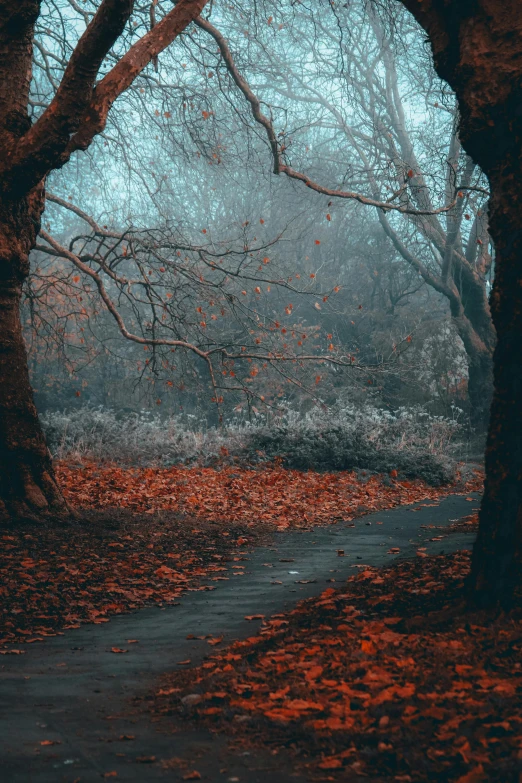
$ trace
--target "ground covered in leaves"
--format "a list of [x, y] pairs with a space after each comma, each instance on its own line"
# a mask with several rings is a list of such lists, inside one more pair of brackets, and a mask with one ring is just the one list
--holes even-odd
[[257, 635], [212, 656], [200, 669], [170, 674], [148, 705], [156, 716], [167, 716], [171, 726], [202, 725], [232, 733], [235, 742], [267, 746], [275, 753], [291, 754], [297, 767], [315, 779], [331, 780], [419, 782], [440, 781], [514, 783], [522, 778], [522, 610], [494, 615], [466, 613], [462, 604], [464, 580], [469, 571], [470, 554], [466, 552], [443, 556], [430, 557], [422, 556], [381, 570], [369, 568], [346, 582], [342, 589], [324, 591], [320, 597], [301, 602], [289, 615], [277, 615], [261, 624]]
[[0, 531], [0, 654], [23, 652], [13, 647], [13, 643], [40, 641], [86, 622], [99, 623], [108, 622], [110, 616], [133, 610], [148, 604], [172, 604], [186, 590], [213, 590], [219, 580], [227, 578], [229, 562], [242, 559], [241, 551], [247, 543], [252, 546], [267, 537], [266, 526], [249, 531], [242, 523], [230, 523], [226, 530], [217, 522], [165, 512], [156, 512], [146, 517], [125, 510], [83, 511], [77, 520], [59, 526], [55, 524], [14, 527]]
[[[438, 499], [448, 493], [464, 489], [460, 484], [434, 488], [419, 480], [409, 481], [399, 479], [395, 470], [389, 475], [372, 475], [365, 471], [324, 473], [289, 470], [276, 466], [266, 466], [250, 469], [243, 467], [206, 468], [177, 466], [169, 468], [121, 468], [116, 466], [85, 463], [74, 466], [61, 463], [58, 467], [59, 480], [70, 503], [93, 508], [122, 507], [150, 515], [159, 509], [220, 520], [226, 524], [240, 522], [252, 525], [264, 522], [282, 529], [311, 527], [318, 524], [331, 524], [342, 520], [348, 521], [364, 513], [416, 502], [426, 499]], [[481, 488], [482, 478], [477, 473], [466, 482], [465, 492]]]
[[[21, 652], [12, 645], [36, 641], [86, 622], [106, 623], [110, 616], [152, 604], [172, 603], [186, 590], [214, 589], [218, 581], [228, 578], [226, 560], [241, 557], [241, 550], [267, 540], [274, 529], [299, 528], [330, 524], [371, 511], [430, 498], [436, 499], [456, 488], [434, 489], [420, 482], [399, 481], [396, 477], [349, 473], [325, 474], [291, 471], [278, 467], [246, 468], [127, 468], [89, 463], [74, 464], [58, 464], [57, 473], [66, 498], [79, 511], [79, 518], [64, 525], [13, 525], [0, 531], [0, 654]], [[469, 491], [481, 485], [478, 474], [458, 489]]]

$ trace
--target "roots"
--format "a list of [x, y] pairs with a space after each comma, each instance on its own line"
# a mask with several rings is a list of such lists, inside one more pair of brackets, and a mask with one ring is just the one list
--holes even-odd
[[32, 453], [15, 459], [14, 455], [9, 458], [0, 459], [0, 522], [25, 521], [38, 521], [56, 516], [61, 518], [72, 515], [72, 511], [64, 499], [56, 481], [50, 457], [37, 457]]

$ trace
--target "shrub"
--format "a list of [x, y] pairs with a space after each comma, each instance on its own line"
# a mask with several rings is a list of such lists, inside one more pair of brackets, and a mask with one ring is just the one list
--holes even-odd
[[280, 458], [285, 466], [302, 470], [353, 470], [362, 469], [382, 473], [396, 471], [406, 478], [421, 478], [433, 485], [440, 485], [451, 480], [455, 472], [455, 462], [445, 457], [448, 447], [458, 427], [448, 420], [430, 416], [420, 409], [408, 410], [402, 409], [393, 414], [372, 407], [358, 408], [345, 407], [336, 413], [283, 422], [274, 427], [265, 427], [254, 430], [250, 437], [251, 449], [260, 451], [269, 459]]
[[223, 428], [199, 429], [196, 416], [161, 418], [146, 412], [120, 415], [111, 410], [88, 407], [67, 412], [50, 412], [41, 417], [53, 456], [62, 459], [90, 459], [130, 465], [165, 465], [196, 463], [203, 465], [236, 462], [248, 464], [277, 460], [289, 468], [320, 471], [359, 470], [388, 473], [395, 469], [404, 478], [421, 478], [434, 486], [450, 481], [454, 474], [455, 463], [447, 456], [459, 427], [455, 421], [429, 415], [422, 408], [400, 409], [392, 413], [370, 406], [343, 405], [329, 411], [315, 410], [303, 416], [291, 411], [271, 423], [251, 424], [242, 420], [233, 421]]

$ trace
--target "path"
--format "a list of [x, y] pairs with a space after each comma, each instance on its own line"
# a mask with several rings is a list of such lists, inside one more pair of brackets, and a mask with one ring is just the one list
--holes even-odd
[[[462, 496], [451, 496], [436, 506], [425, 503], [372, 514], [352, 522], [303, 532], [275, 533], [273, 546], [257, 549], [235, 565], [245, 565], [245, 575], [230, 575], [229, 581], [218, 582], [216, 591], [187, 593], [178, 605], [167, 609], [151, 608], [116, 617], [104, 625], [86, 625], [41, 643], [29, 644], [24, 655], [0, 658], [0, 776], [5, 783], [90, 783], [114, 772], [110, 779], [140, 783], [156, 780], [180, 781], [186, 772], [141, 760], [153, 756], [158, 760], [188, 756], [205, 780], [238, 783], [302, 783], [302, 778], [294, 775], [269, 754], [236, 754], [228, 752], [225, 738], [194, 731], [173, 735], [158, 732], [146, 716], [116, 717], [133, 696], [153, 689], [158, 677], [189, 659], [196, 666], [213, 649], [204, 641], [186, 640], [187, 634], [224, 636], [223, 643], [253, 635], [260, 624], [244, 620], [246, 615], [275, 613], [289, 609], [299, 600], [316, 594], [356, 573], [356, 565], [366, 564], [376, 566], [390, 563], [395, 557], [387, 553], [390, 547], [400, 547], [400, 557], [414, 555], [416, 547], [425, 545], [432, 554], [471, 547], [473, 535], [459, 532], [433, 543], [428, 540], [445, 532], [422, 527], [445, 525], [478, 507], [478, 495], [472, 504]], [[125, 654], [110, 653], [112, 647], [127, 649]], [[132, 740], [117, 739], [124, 735], [134, 735]], [[58, 744], [41, 746], [46, 739]]]

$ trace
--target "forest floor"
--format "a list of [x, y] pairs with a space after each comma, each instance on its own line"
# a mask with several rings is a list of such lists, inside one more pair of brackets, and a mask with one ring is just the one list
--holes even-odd
[[[328, 588], [319, 596], [300, 603], [291, 612], [267, 618], [256, 635], [213, 655], [199, 668], [170, 674], [147, 703], [153, 715], [165, 715], [171, 729], [207, 727], [227, 736], [246, 753], [267, 748], [308, 779], [331, 781], [395, 781], [402, 783], [433, 781], [516, 783], [522, 779], [522, 606], [508, 614], [468, 611], [464, 601], [464, 581], [469, 572], [470, 552], [462, 552], [403, 561], [383, 569], [367, 568], [338, 588]], [[188, 769], [187, 760], [180, 759], [181, 768]], [[199, 779], [197, 768], [188, 779]]]
[[469, 492], [481, 486], [481, 474], [470, 471], [455, 486], [432, 488], [420, 481], [407, 481], [363, 472], [326, 474], [285, 470], [280, 467], [246, 468], [126, 468], [88, 463], [58, 465], [58, 476], [67, 499], [78, 511], [78, 518], [64, 525], [22, 525], [0, 530], [0, 655], [24, 653], [13, 645], [33, 643], [86, 623], [102, 624], [115, 615], [152, 604], [163, 606], [177, 603], [185, 591], [209, 591], [245, 568], [241, 563], [247, 549], [268, 542], [275, 531], [308, 530], [320, 525], [346, 523], [369, 512], [429, 500], [436, 503], [450, 492]]
[[[515, 649], [516, 619], [497, 619], [494, 638], [479, 630], [458, 659], [460, 687], [448, 667], [444, 700], [422, 701], [422, 694], [437, 692], [439, 672], [430, 669], [434, 660], [444, 662], [443, 645], [432, 642], [433, 631], [408, 626], [414, 612], [422, 615], [445, 602], [457, 607], [467, 560], [464, 554], [451, 561], [444, 554], [471, 547], [478, 497], [469, 484], [460, 495], [399, 482], [351, 475], [350, 481], [362, 498], [335, 524], [300, 523], [298, 518], [286, 529], [274, 522], [256, 523], [258, 510], [226, 526], [222, 517], [156, 510], [152, 514], [87, 510], [72, 526], [35, 531], [5, 530], [9, 570], [18, 562], [27, 579], [15, 596], [7, 633], [18, 641], [5, 644], [0, 664], [3, 697], [0, 713], [3, 770], [9, 783], [86, 782], [109, 778], [147, 783], [151, 780], [201, 780], [249, 783], [297, 783], [308, 779], [383, 780], [451, 780], [482, 780], [489, 770], [490, 746], [479, 757], [473, 738], [458, 744], [451, 734], [459, 735], [460, 693], [479, 702], [474, 689], [487, 692], [490, 718], [483, 737], [501, 758], [510, 755], [517, 726], [504, 711], [516, 708], [504, 664]], [[387, 504], [409, 497], [415, 504], [371, 512], [380, 484], [392, 491]], [[423, 777], [411, 772], [419, 742], [444, 754], [419, 764]], [[303, 485], [328, 486], [329, 477], [302, 474]], [[210, 482], [193, 472], [188, 480], [195, 495]], [[84, 476], [68, 484], [70, 496], [87, 490]], [[481, 678], [478, 659], [489, 643], [492, 651]], [[322, 497], [331, 498], [325, 490], [309, 500], [308, 519]], [[455, 747], [462, 752], [448, 769], [445, 751]], [[438, 726], [441, 738], [430, 740], [430, 720]], [[514, 767], [504, 764], [505, 780], [515, 780]], [[415, 719], [429, 709], [417, 733]], [[460, 637], [447, 637], [450, 652]], [[491, 674], [491, 666], [503, 666], [501, 673]], [[432, 690], [423, 688], [423, 671]], [[99, 502], [93, 491], [89, 496], [93, 505]], [[249, 475], [254, 490], [258, 477]], [[476, 730], [463, 721], [465, 732]]]

